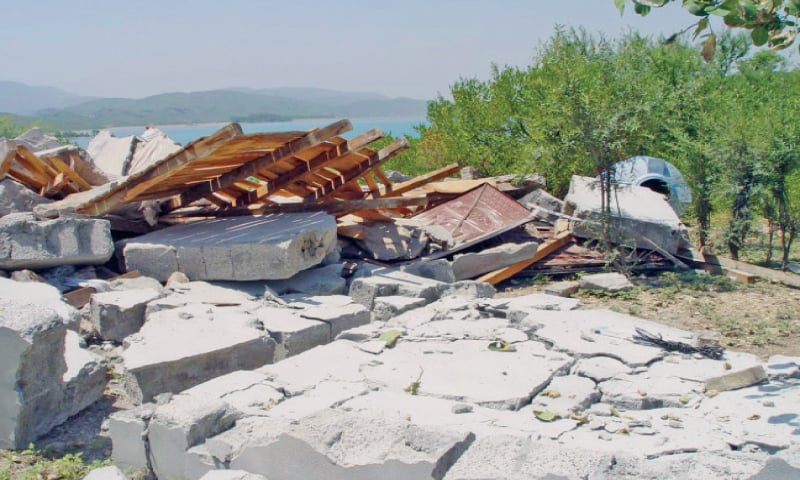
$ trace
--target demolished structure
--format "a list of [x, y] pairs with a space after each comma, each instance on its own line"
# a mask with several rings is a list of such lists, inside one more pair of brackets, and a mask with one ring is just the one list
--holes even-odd
[[[153, 127], [140, 137], [118, 139], [101, 132], [86, 152], [76, 147], [56, 147], [35, 132], [0, 144], [0, 193], [0, 221], [0, 268], [8, 278], [0, 278], [0, 357], [0, 449], [22, 449], [99, 399], [113, 370], [132, 406], [114, 413], [107, 421], [115, 465], [143, 470], [156, 478], [395, 478], [399, 479], [558, 478], [676, 478], [716, 476], [746, 479], [779, 460], [800, 468], [795, 426], [800, 359], [774, 358], [765, 363], [753, 356], [727, 351], [721, 359], [665, 350], [664, 345], [697, 345], [697, 335], [614, 312], [583, 310], [579, 301], [546, 293], [496, 300], [494, 285], [518, 275], [603, 270], [609, 261], [590, 245], [597, 237], [599, 194], [594, 179], [575, 177], [564, 202], [549, 195], [540, 176], [448, 179], [460, 167], [451, 165], [414, 178], [396, 179], [382, 167], [408, 145], [402, 138], [380, 149], [369, 147], [383, 136], [377, 129], [345, 140], [351, 122], [342, 120], [309, 132], [244, 133], [236, 123], [180, 148]], [[634, 270], [685, 268], [686, 231], [664, 197], [644, 187], [628, 186], [617, 191], [615, 242], [630, 249]], [[627, 289], [625, 276], [603, 275], [552, 290]], [[85, 348], [86, 341], [115, 353], [111, 365]], [[763, 392], [786, 389], [766, 404]]]

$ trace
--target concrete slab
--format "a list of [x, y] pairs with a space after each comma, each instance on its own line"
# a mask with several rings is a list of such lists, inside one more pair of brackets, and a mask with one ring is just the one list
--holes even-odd
[[532, 400], [531, 405], [523, 408], [522, 412], [530, 414], [537, 411], [548, 411], [559, 414], [563, 418], [567, 418], [573, 413], [582, 412], [590, 405], [600, 400], [601, 393], [596, 387], [595, 382], [590, 379], [573, 375], [554, 377], [548, 386]]
[[304, 270], [320, 263], [327, 254], [336, 247], [336, 223], [332, 216], [322, 213], [307, 214], [289, 214], [252, 217], [228, 217], [171, 227], [138, 237], [125, 246], [123, 252], [127, 270], [139, 269], [143, 274], [165, 281], [173, 271], [181, 271], [193, 280], [256, 280], [287, 279]]
[[264, 476], [250, 473], [243, 470], [214, 470], [208, 472], [199, 479], [202, 480], [269, 480]]
[[613, 462], [613, 454], [551, 442], [544, 442], [521, 438], [499, 436], [479, 437], [446, 474], [445, 480], [485, 480], [489, 479], [520, 480], [538, 479], [543, 480], [554, 480], [588, 478], [591, 473]]
[[271, 362], [275, 351], [275, 343], [264, 331], [259, 329], [256, 317], [242, 309], [204, 305], [189, 305], [148, 315], [147, 321], [139, 332], [126, 338], [126, 347], [122, 355], [126, 371], [126, 389], [135, 403], [151, 401], [156, 394], [168, 392], [176, 393], [220, 375], [243, 369], [253, 369]]
[[595, 356], [597, 357], [582, 358], [576, 363], [572, 369], [573, 374], [588, 378], [598, 383], [608, 380], [620, 374], [626, 374], [631, 373], [633, 369], [622, 362], [614, 358], [603, 356]]
[[727, 451], [719, 451], [711, 452], [703, 451], [683, 453], [678, 452], [653, 458], [645, 458], [631, 454], [624, 454], [616, 455], [614, 464], [608, 464], [592, 474], [590, 478], [600, 480], [609, 480], [623, 478], [633, 478], [645, 480], [674, 480], [694, 478], [720, 478], [745, 480], [757, 473], [765, 461], [764, 455], [743, 452]]
[[110, 223], [106, 220], [69, 217], [39, 221], [30, 213], [13, 213], [0, 218], [0, 269], [40, 269], [63, 265], [101, 265], [108, 261], [114, 253], [114, 247], [110, 231]]
[[383, 384], [393, 391], [409, 391], [416, 394], [467, 402], [492, 408], [516, 410], [528, 403], [530, 399], [545, 387], [556, 373], [568, 369], [572, 362], [570, 357], [549, 351], [539, 342], [526, 342], [515, 344], [514, 352], [498, 352], [489, 350], [487, 341], [462, 340], [448, 343], [438, 342], [405, 342], [401, 340], [394, 348], [384, 351], [378, 358], [379, 362], [366, 365], [361, 369], [367, 379]]
[[310, 295], [335, 295], [344, 294], [346, 290], [346, 281], [342, 274], [343, 266], [339, 263], [309, 269], [300, 272], [288, 279], [284, 280], [278, 280], [270, 282], [270, 286], [277, 291], [282, 291], [302, 293]]
[[544, 293], [550, 295], [558, 296], [568, 298], [572, 297], [580, 288], [579, 282], [575, 281], [562, 281], [558, 282], [553, 282], [549, 283], [545, 286]]
[[335, 407], [353, 398], [367, 394], [372, 389], [368, 384], [361, 382], [348, 382], [324, 380], [312, 389], [305, 392], [301, 395], [290, 398], [270, 409], [267, 415], [271, 417], [294, 420], [298, 420], [321, 411]]
[[428, 243], [428, 236], [422, 229], [409, 225], [402, 225], [392, 222], [371, 222], [356, 225], [364, 235], [353, 241], [373, 259], [382, 261], [418, 258]]
[[624, 274], [613, 272], [610, 273], [601, 273], [582, 276], [579, 281], [579, 288], [589, 290], [598, 290], [612, 292], [626, 291], [635, 287]]
[[351, 284], [349, 294], [354, 300], [372, 310], [374, 306], [374, 302], [377, 297], [394, 296], [403, 296], [415, 298], [425, 298], [428, 302], [432, 302], [439, 298], [445, 283], [413, 275], [393, 268], [381, 268], [373, 271], [371, 276], [354, 279]]
[[77, 330], [80, 314], [75, 308], [62, 301], [60, 291], [52, 286], [44, 283], [34, 282], [18, 282], [10, 279], [0, 278], [0, 299], [13, 300], [28, 303], [33, 303], [54, 311], [57, 313], [63, 323], [70, 329]]
[[244, 415], [264, 415], [276, 405], [280, 404], [285, 398], [284, 394], [263, 374], [253, 371], [242, 370], [220, 376], [186, 390], [179, 395], [183, 397], [192, 397], [200, 399], [212, 398], [221, 400]]
[[112, 413], [108, 420], [108, 431], [112, 440], [112, 458], [115, 464], [125, 469], [148, 469], [149, 465], [147, 437], [147, 426], [154, 411], [155, 405], [148, 404], [128, 410], [122, 410]]
[[576, 310], [571, 312], [548, 311], [539, 311], [521, 321], [520, 325], [534, 328], [536, 337], [552, 345], [554, 350], [567, 352], [578, 358], [601, 356], [615, 358], [632, 367], [643, 366], [663, 357], [665, 353], [659, 348], [637, 344], [630, 340], [637, 326], [653, 333], [661, 333], [665, 338], [692, 343], [694, 338], [691, 333], [658, 324], [634, 317], [606, 310]]
[[702, 383], [689, 381], [674, 377], [668, 377], [654, 376], [647, 373], [637, 375], [621, 374], [599, 384], [598, 388], [602, 393], [602, 401], [626, 409], [638, 410], [669, 407], [673, 408], [690, 407], [696, 406], [703, 398], [704, 387]]
[[331, 326], [325, 322], [307, 319], [302, 317], [299, 311], [291, 309], [274, 307], [263, 307], [254, 312], [259, 321], [267, 331], [276, 344], [273, 361], [276, 362], [311, 349], [317, 346], [326, 344], [331, 341]]
[[367, 417], [329, 410], [306, 418], [303, 422], [286, 426], [267, 419], [253, 419], [247, 423], [243, 422], [222, 435], [215, 437], [215, 443], [227, 443], [231, 456], [230, 467], [286, 479], [324, 478], [329, 479], [383, 479], [398, 480], [432, 478], [439, 480], [475, 439], [473, 433], [411, 426], [405, 422], [376, 417]]
[[104, 357], [91, 352], [81, 347], [81, 340], [77, 332], [67, 330], [64, 341], [64, 359], [67, 369], [62, 377], [63, 389], [60, 402], [57, 407], [63, 420], [62, 421], [77, 414], [97, 401], [102, 397], [108, 380], [106, 367], [107, 363]]
[[93, 470], [86, 475], [83, 480], [128, 480], [128, 478], [117, 466], [110, 466], [97, 468]]
[[108, 130], [101, 130], [98, 134], [93, 137], [87, 146], [86, 150], [96, 165], [104, 172], [113, 178], [119, 178], [127, 175], [130, 164], [138, 140], [134, 135], [123, 137], [116, 137]]
[[375, 298], [372, 313], [372, 318], [377, 321], [386, 321], [405, 312], [419, 308], [427, 304], [427, 300], [423, 298], [398, 296], [385, 296]]
[[158, 312], [183, 306], [201, 304], [217, 306], [240, 306], [253, 309], [257, 306], [256, 297], [239, 289], [233, 289], [199, 281], [197, 282], [175, 283], [166, 289], [164, 296], [148, 303], [146, 310], [147, 316]]
[[121, 342], [126, 336], [138, 332], [145, 320], [145, 310], [148, 303], [161, 297], [162, 293], [158, 290], [152, 289], [116, 291], [93, 294], [90, 301], [90, 319], [101, 339], [109, 341]]
[[10, 178], [6, 178], [0, 181], [0, 217], [13, 213], [30, 212], [38, 205], [51, 202], [52, 200], [40, 196], [26, 187]]
[[456, 280], [462, 280], [474, 278], [486, 273], [508, 266], [533, 257], [538, 249], [538, 243], [531, 242], [527, 243], [509, 243], [473, 252], [456, 255], [452, 262], [452, 267]]
[[186, 478], [190, 476], [185, 454], [190, 447], [203, 442], [208, 438], [232, 427], [241, 414], [223, 401], [215, 398], [203, 398], [197, 395], [177, 395], [167, 404], [158, 406], [148, 426], [148, 437], [151, 466], [157, 478]]
[[697, 382], [705, 382], [711, 378], [720, 376], [734, 371], [741, 370], [756, 366], [761, 366], [762, 362], [756, 355], [740, 352], [726, 351], [724, 360], [715, 360], [707, 358], [697, 358], [692, 355], [673, 353], [667, 355], [662, 360], [650, 365], [648, 373], [653, 376], [670, 377], [675, 377]]
[[0, 364], [4, 365], [0, 372], [0, 449], [21, 449], [69, 417], [58, 410], [62, 397], [62, 379], [67, 370], [64, 358], [66, 328], [56, 312], [43, 306], [14, 300], [0, 299]]
[[489, 299], [481, 301], [481, 305], [492, 310], [495, 315], [503, 316], [514, 322], [519, 322], [531, 315], [535, 316], [537, 311], [541, 310], [556, 311], [568, 311], [580, 308], [582, 305], [580, 301], [547, 294], [535, 293], [517, 297]]
[[337, 296], [350, 302], [346, 304], [338, 305], [334, 302], [324, 303], [326, 297], [312, 297], [323, 301], [321, 305], [308, 308], [301, 311], [300, 315], [302, 318], [324, 322], [329, 325], [331, 340], [344, 331], [370, 323], [371, 318], [370, 313], [363, 305], [353, 302], [350, 297], [342, 296]]
[[[688, 231], [664, 196], [644, 187], [618, 185], [615, 190], [613, 214], [613, 233], [612, 242], [642, 248], [652, 248], [652, 244], [643, 239], [648, 239], [660, 247], [673, 254], [681, 247], [688, 244]], [[574, 235], [584, 238], [600, 238], [601, 228], [600, 224], [603, 214], [601, 208], [601, 190], [599, 180], [587, 177], [573, 176], [568, 193], [564, 200], [564, 213], [587, 221], [571, 221], [570, 225]]]
[[346, 340], [339, 340], [329, 344], [320, 346], [277, 363], [260, 368], [256, 371], [264, 374], [271, 380], [282, 386], [288, 393], [294, 396], [309, 390], [324, 380], [335, 380], [347, 382], [360, 382], [364, 380], [364, 376], [360, 370], [361, 366], [374, 360], [373, 355], [359, 350], [357, 343]]

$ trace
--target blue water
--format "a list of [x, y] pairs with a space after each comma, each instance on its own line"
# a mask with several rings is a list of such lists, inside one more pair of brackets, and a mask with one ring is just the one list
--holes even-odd
[[[354, 129], [342, 135], [346, 138], [352, 138], [373, 128], [381, 128], [385, 134], [390, 134], [396, 138], [403, 136], [419, 136], [413, 126], [427, 123], [424, 118], [362, 118], [360, 119], [350, 119]], [[338, 118], [323, 118], [319, 119], [302, 119], [280, 122], [240, 123], [245, 133], [280, 131], [305, 131], [314, 128], [320, 128], [339, 120]], [[183, 145], [214, 132], [226, 125], [226, 122], [209, 124], [183, 125], [156, 125], [175, 141]], [[116, 136], [121, 137], [131, 135], [140, 135], [144, 130], [144, 126], [133, 126], [131, 127], [116, 127], [108, 129]], [[84, 149], [88, 144], [90, 139], [85, 137], [71, 139]]]

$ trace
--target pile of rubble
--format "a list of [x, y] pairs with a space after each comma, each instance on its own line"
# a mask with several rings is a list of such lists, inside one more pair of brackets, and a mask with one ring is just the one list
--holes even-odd
[[[698, 336], [613, 312], [582, 310], [578, 301], [550, 294], [494, 300], [494, 285], [524, 272], [598, 270], [608, 261], [586, 246], [597, 234], [600, 193], [594, 180], [576, 176], [564, 201], [549, 196], [540, 177], [443, 180], [458, 171], [456, 164], [415, 178], [398, 178], [380, 167], [406, 146], [404, 139], [378, 150], [367, 147], [382, 136], [374, 130], [348, 141], [339, 136], [351, 126], [346, 119], [314, 131], [245, 134], [234, 124], [181, 148], [155, 129], [122, 140], [101, 132], [85, 150], [56, 146], [38, 131], [0, 144], [0, 270], [0, 287], [0, 356], [7, 367], [0, 375], [0, 449], [24, 448], [102, 397], [109, 369], [119, 374], [134, 408], [115, 412], [106, 423], [116, 465], [144, 470], [157, 478], [554, 478], [679, 478], [715, 475], [746, 479], [765, 468], [797, 468], [796, 415], [800, 359], [774, 358], [765, 363], [752, 356], [727, 352], [723, 359], [666, 351], [665, 345], [698, 345]], [[640, 186], [618, 189], [614, 240], [638, 253], [641, 268], [681, 267], [687, 232], [663, 196]], [[583, 277], [581, 288], [625, 288], [624, 279]], [[648, 345], [634, 338], [637, 328], [672, 341]], [[114, 353], [115, 364], [87, 348], [87, 342]], [[551, 288], [566, 296], [574, 285]]]

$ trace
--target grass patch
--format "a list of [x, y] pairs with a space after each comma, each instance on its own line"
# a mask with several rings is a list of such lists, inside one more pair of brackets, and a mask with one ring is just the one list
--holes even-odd
[[28, 449], [21, 451], [12, 451], [0, 450], [0, 480], [44, 480], [48, 479], [69, 480], [80, 480], [94, 469], [110, 465], [110, 460], [85, 463], [81, 454], [68, 454], [58, 458], [48, 458], [41, 452], [34, 449], [32, 445]]

